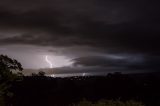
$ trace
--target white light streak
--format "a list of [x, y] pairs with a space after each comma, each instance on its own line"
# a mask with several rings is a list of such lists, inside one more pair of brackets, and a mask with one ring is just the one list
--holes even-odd
[[46, 56], [45, 59], [48, 64], [49, 64], [50, 68], [53, 68], [53, 66], [52, 62], [48, 60], [48, 56]]

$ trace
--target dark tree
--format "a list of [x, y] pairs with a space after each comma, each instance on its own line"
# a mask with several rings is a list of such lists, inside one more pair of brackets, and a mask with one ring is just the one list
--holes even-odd
[[5, 104], [5, 99], [8, 97], [12, 97], [13, 93], [9, 91], [10, 87], [12, 86], [12, 82], [17, 80], [21, 80], [22, 73], [20, 72], [23, 70], [22, 66], [17, 60], [9, 58], [8, 56], [4, 55], [0, 55], [0, 106], [4, 106]]

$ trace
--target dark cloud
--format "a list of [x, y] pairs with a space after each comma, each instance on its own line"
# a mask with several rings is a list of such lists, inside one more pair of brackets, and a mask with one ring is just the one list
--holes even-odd
[[82, 67], [88, 66], [92, 67], [96, 66], [109, 68], [111, 69], [118, 68], [116, 69], [121, 69], [121, 68], [128, 71], [128, 72], [131, 71], [141, 70], [152, 71], [158, 71], [160, 68], [159, 69], [160, 61], [160, 57], [155, 57], [137, 56], [133, 55], [135, 56], [126, 56], [117, 58], [109, 56], [110, 57], [104, 56], [106, 57], [102, 56], [93, 56], [83, 57], [77, 58], [73, 60], [74, 62], [73, 66], [84, 66]]
[[[130, 29], [134, 31], [131, 31], [123, 29], [117, 33], [116, 30], [112, 32], [108, 32], [102, 29], [99, 29], [102, 27], [100, 26], [95, 25], [95, 29], [93, 24], [92, 26], [88, 26], [89, 30], [84, 33], [81, 33], [84, 31], [80, 31], [79, 34], [74, 34], [68, 35], [56, 33], [55, 34], [41, 33], [23, 34], [21, 35], [3, 39], [0, 40], [1, 42], [1, 44], [29, 44], [43, 46], [63, 47], [76, 46], [88, 46], [97, 48], [105, 50], [110, 52], [111, 51], [116, 52], [123, 51], [130, 52], [135, 52], [152, 53], [157, 54], [160, 52], [159, 45], [159, 32], [148, 32], [143, 30], [139, 31], [133, 30], [133, 28]], [[101, 28], [105, 28], [105, 25], [104, 27]], [[91, 30], [90, 32], [88, 31]]]
[[77, 58], [72, 61], [74, 61], [74, 65], [77, 66], [79, 65], [84, 66], [102, 66], [106, 67], [107, 66], [109, 67], [112, 66], [110, 67], [115, 66], [121, 66], [122, 64], [126, 64], [126, 62], [124, 60], [118, 59], [107, 58], [103, 56], [90, 56], [86, 57], [83, 57]]

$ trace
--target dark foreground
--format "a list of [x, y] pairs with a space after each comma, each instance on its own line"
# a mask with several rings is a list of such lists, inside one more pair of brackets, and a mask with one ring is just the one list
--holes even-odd
[[81, 77], [59, 78], [55, 78], [39, 76], [25, 77], [24, 78], [22, 82], [15, 82], [14, 87], [13, 85], [12, 91], [14, 92], [14, 96], [12, 100], [8, 101], [13, 103], [13, 106], [66, 106], [70, 104], [78, 102], [85, 98], [86, 99], [94, 102], [103, 99], [107, 99], [120, 100], [124, 101], [129, 100], [141, 101], [142, 102], [147, 106], [160, 106], [160, 73], [138, 74], [128, 75], [124, 75], [117, 73], [114, 74], [110, 74], [104, 77]]

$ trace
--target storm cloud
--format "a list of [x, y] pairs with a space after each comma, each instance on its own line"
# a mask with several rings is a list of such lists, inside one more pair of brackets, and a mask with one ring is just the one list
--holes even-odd
[[[160, 55], [159, 56], [160, 50], [159, 46], [160, 32], [160, 12], [159, 1], [155, 0], [133, 0], [129, 1], [125, 0], [120, 1], [112, 0], [71, 0], [67, 1], [63, 0], [0, 0], [0, 45], [1, 47], [10, 49], [9, 45], [24, 45], [24, 48], [22, 47], [14, 49], [13, 51], [25, 51], [26, 44], [34, 47], [29, 49], [35, 51], [37, 47], [45, 51], [50, 54], [59, 55], [64, 55], [69, 58], [75, 62], [72, 66], [81, 65], [84, 67], [92, 66], [107, 67], [114, 67], [118, 68], [123, 67], [130, 69], [152, 69], [158, 70], [159, 61]], [[104, 57], [110, 55], [117, 56], [122, 55], [127, 58], [116, 59], [109, 57]], [[11, 50], [4, 52], [4, 50], [0, 50], [0, 52], [5, 53], [11, 54]], [[135, 57], [142, 59], [141, 61], [135, 60]], [[133, 60], [134, 62], [129, 61]], [[22, 63], [24, 62], [22, 59]]]

